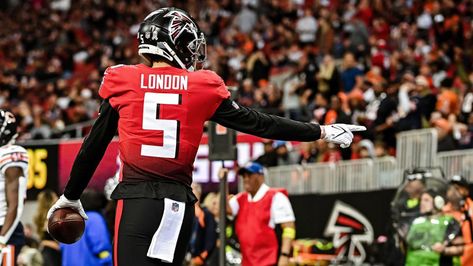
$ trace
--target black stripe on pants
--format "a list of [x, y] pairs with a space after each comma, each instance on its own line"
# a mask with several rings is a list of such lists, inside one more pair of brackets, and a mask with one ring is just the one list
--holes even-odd
[[182, 224], [176, 247], [173, 263], [165, 263], [158, 259], [148, 258], [147, 253], [153, 236], [160, 224], [163, 215], [164, 207], [164, 199], [157, 199], [139, 198], [137, 199], [123, 199], [123, 206], [118, 229], [118, 234], [114, 237], [117, 242], [117, 259], [118, 263], [114, 266], [154, 266], [159, 265], [168, 266], [172, 265], [181, 266], [183, 263], [190, 239], [192, 231], [192, 226], [195, 214], [194, 208], [194, 204], [186, 204], [186, 206]]

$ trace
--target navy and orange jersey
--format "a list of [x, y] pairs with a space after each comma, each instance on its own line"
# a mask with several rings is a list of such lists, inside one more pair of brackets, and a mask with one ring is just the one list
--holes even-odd
[[[13, 167], [18, 167], [22, 169], [23, 173], [23, 178], [27, 179], [28, 173], [28, 156], [27, 152], [23, 147], [15, 145], [6, 145], [1, 147], [0, 148], [0, 185], [0, 204], [0, 225], [3, 225], [4, 221], [7, 211], [8, 207], [5, 189], [5, 173], [8, 168]], [[26, 196], [26, 188], [24, 188], [24, 191], [19, 191], [20, 200], [24, 200]], [[16, 225], [11, 229], [14, 230]], [[21, 190], [21, 188], [18, 189]]]

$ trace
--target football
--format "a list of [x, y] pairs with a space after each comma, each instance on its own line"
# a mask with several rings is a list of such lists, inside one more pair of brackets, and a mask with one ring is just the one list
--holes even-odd
[[79, 240], [84, 232], [85, 226], [85, 222], [78, 212], [70, 208], [62, 208], [53, 212], [51, 216], [48, 221], [48, 230], [51, 236], [58, 241], [67, 244], [71, 244]]

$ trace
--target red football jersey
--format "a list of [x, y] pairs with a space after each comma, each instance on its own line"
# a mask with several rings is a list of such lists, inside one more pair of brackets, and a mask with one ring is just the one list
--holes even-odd
[[203, 70], [192, 72], [173, 67], [151, 68], [142, 64], [137, 65], [119, 65], [108, 68], [105, 72], [102, 84], [99, 93], [102, 98], [109, 99], [110, 104], [119, 114], [119, 121], [118, 125], [120, 158], [123, 164], [121, 177], [123, 181], [148, 181], [154, 178], [169, 178], [190, 185], [192, 181], [193, 164], [203, 132], [204, 124], [214, 113], [222, 101], [230, 96], [222, 79], [215, 72]]

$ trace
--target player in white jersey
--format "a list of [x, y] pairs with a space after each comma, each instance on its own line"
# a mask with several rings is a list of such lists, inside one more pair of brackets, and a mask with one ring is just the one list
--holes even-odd
[[27, 151], [22, 147], [13, 144], [17, 136], [17, 124], [14, 115], [8, 111], [0, 110], [0, 248], [2, 249], [7, 246], [12, 249], [14, 256], [8, 256], [10, 261], [16, 262], [16, 258], [21, 249], [24, 244], [24, 237], [23, 228], [20, 222], [23, 209], [24, 201], [26, 197], [26, 178], [28, 174], [28, 160]]

